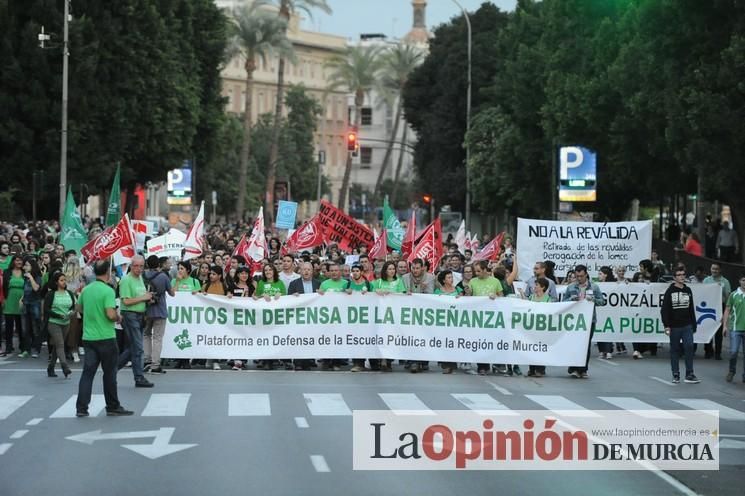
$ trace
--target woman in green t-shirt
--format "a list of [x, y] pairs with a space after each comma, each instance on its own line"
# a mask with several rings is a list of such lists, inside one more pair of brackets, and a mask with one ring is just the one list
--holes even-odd
[[201, 288], [201, 283], [190, 275], [190, 263], [183, 261], [177, 262], [177, 276], [171, 281], [171, 285], [176, 292], [190, 292], [194, 294], [198, 293]]
[[[407, 290], [403, 279], [397, 276], [396, 263], [392, 261], [386, 261], [381, 268], [381, 277], [372, 282], [372, 289], [379, 295], [396, 294], [406, 294]], [[380, 369], [385, 372], [392, 372], [392, 359], [382, 359]], [[371, 368], [375, 369], [376, 365], [371, 358]]]
[[[550, 302], [551, 298], [548, 292], [550, 283], [548, 281], [545, 277], [538, 277], [535, 282], [535, 286], [533, 294], [530, 295], [529, 300], [535, 302]], [[546, 365], [530, 365], [529, 370], [527, 375], [530, 377], [538, 377], [536, 378], [544, 377], [546, 372]]]
[[16, 330], [19, 337], [19, 344], [22, 338], [21, 307], [21, 300], [24, 294], [25, 281], [23, 273], [23, 261], [22, 257], [15, 255], [11, 259], [8, 269], [3, 274], [3, 292], [5, 296], [5, 302], [3, 306], [3, 312], [5, 319], [5, 335], [6, 343], [4, 351], [0, 355], [5, 356], [13, 352], [13, 335]]
[[70, 319], [74, 312], [75, 298], [74, 294], [67, 289], [66, 276], [61, 272], [55, 272], [51, 277], [48, 291], [45, 296], [43, 310], [44, 322], [49, 338], [49, 360], [47, 370], [48, 377], [57, 377], [54, 368], [58, 358], [65, 378], [69, 377], [71, 373], [64, 350], [64, 345], [69, 329]]
[[276, 269], [272, 264], [268, 263], [263, 266], [261, 279], [258, 281], [256, 290], [253, 296], [255, 300], [263, 297], [266, 301], [270, 301], [273, 296], [277, 300], [279, 297], [287, 294], [286, 288], [283, 282], [279, 279], [279, 275]]
[[[453, 285], [453, 275], [451, 270], [443, 270], [438, 274], [437, 279], [439, 287], [435, 289], [434, 294], [439, 295], [452, 296], [457, 298], [461, 296], [464, 290], [460, 287]], [[457, 364], [454, 362], [441, 362], [440, 364], [443, 370], [443, 374], [452, 374], [457, 368]]]

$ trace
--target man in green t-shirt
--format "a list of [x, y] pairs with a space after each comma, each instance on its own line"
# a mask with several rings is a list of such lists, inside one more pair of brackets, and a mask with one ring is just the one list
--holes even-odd
[[93, 379], [100, 363], [103, 373], [103, 386], [107, 416], [125, 416], [134, 414], [121, 406], [118, 397], [116, 377], [117, 371], [118, 350], [114, 325], [119, 318], [117, 314], [114, 290], [108, 284], [110, 277], [110, 261], [99, 261], [94, 266], [95, 281], [84, 288], [78, 300], [76, 310], [83, 314], [83, 344], [85, 351], [83, 369], [79, 383], [79, 389], [76, 404], [76, 417], [85, 417], [89, 415], [88, 408], [91, 398]]
[[[726, 378], [727, 382], [732, 381], [736, 372], [736, 366], [738, 353], [741, 345], [745, 356], [745, 273], [739, 278], [739, 287], [729, 295], [726, 304], [723, 320], [724, 335], [730, 332], [730, 350], [729, 371]], [[745, 366], [744, 364], [743, 377], [743, 382], [745, 382]]]
[[[327, 292], [336, 293], [345, 292], [347, 288], [347, 281], [341, 278], [341, 267], [336, 263], [329, 263], [327, 274], [330, 277], [322, 282], [317, 293], [322, 295]], [[327, 370], [332, 369], [335, 371], [339, 371], [344, 363], [344, 360], [334, 359], [321, 359], [321, 370]]]
[[119, 292], [121, 304], [120, 308], [123, 321], [123, 327], [128, 343], [127, 348], [120, 353], [118, 363], [119, 369], [123, 368], [127, 362], [131, 361], [135, 383], [135, 387], [153, 387], [153, 383], [144, 378], [144, 368], [143, 357], [144, 353], [143, 342], [144, 320], [147, 304], [152, 298], [152, 294], [146, 289], [142, 275], [145, 263], [144, 257], [138, 255], [132, 258], [129, 273], [122, 278], [119, 284]]
[[[354, 292], [361, 292], [363, 295], [372, 290], [372, 284], [364, 277], [361, 265], [357, 264], [353, 264], [350, 270], [350, 279], [346, 283], [346, 290], [347, 294], [351, 294]], [[365, 359], [353, 359], [353, 367], [349, 370], [352, 372], [358, 372], [366, 370], [365, 367]], [[370, 359], [371, 369], [380, 370], [380, 359]]]
[[[489, 269], [489, 264], [487, 260], [479, 260], [473, 264], [474, 273], [476, 277], [472, 278], [470, 282], [470, 286], [472, 291], [472, 296], [487, 296], [492, 299], [503, 296], [503, 289], [498, 279], [494, 277], [492, 273]], [[486, 363], [477, 363], [477, 371], [479, 375], [486, 375], [490, 369], [490, 364]]]

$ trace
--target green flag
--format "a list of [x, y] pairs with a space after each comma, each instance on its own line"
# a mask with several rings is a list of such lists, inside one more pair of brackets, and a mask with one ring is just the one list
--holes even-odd
[[76, 207], [72, 193], [71, 188], [68, 188], [67, 198], [65, 204], [64, 215], [61, 224], [60, 244], [64, 246], [66, 250], [74, 250], [79, 253], [81, 248], [87, 243], [88, 239], [87, 234], [83, 226], [82, 221]]
[[384, 227], [387, 231], [387, 246], [393, 250], [400, 251], [403, 237], [404, 235], [404, 230], [394, 212], [388, 204], [388, 198], [386, 197], [384, 201], [384, 215], [383, 217]]
[[120, 164], [117, 163], [117, 167], [116, 172], [112, 186], [107, 209], [106, 220], [106, 227], [111, 226], [116, 224], [121, 218], [121, 206], [120, 201], [121, 197], [120, 188]]

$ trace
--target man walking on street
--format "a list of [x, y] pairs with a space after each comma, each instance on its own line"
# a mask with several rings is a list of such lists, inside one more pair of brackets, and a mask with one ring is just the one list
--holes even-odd
[[130, 273], [122, 278], [119, 285], [119, 291], [121, 302], [121, 312], [123, 320], [123, 327], [128, 343], [127, 347], [119, 356], [118, 365], [120, 369], [124, 367], [127, 361], [131, 361], [134, 378], [136, 387], [153, 387], [153, 383], [144, 378], [143, 347], [144, 318], [147, 304], [152, 298], [152, 294], [147, 291], [142, 276], [145, 262], [143, 256], [137, 255], [131, 259]]
[[[597, 284], [590, 282], [586, 266], [581, 264], [574, 267], [576, 281], [568, 286], [563, 297], [563, 301], [580, 301], [584, 300], [591, 301], [597, 306], [602, 306], [606, 304], [606, 300], [604, 295]], [[594, 308], [588, 344], [585, 367], [569, 367], [568, 372], [572, 377], [579, 378], [587, 378], [588, 376], [592, 337], [594, 333], [596, 322], [596, 309]]]
[[731, 229], [728, 221], [724, 221], [722, 224], [722, 228], [717, 235], [716, 248], [718, 251], [720, 260], [727, 262], [735, 262], [735, 255], [738, 253], [739, 245], [737, 234], [733, 229]]
[[[730, 348], [729, 371], [726, 378], [727, 382], [731, 382], [736, 372], [737, 357], [741, 345], [743, 349], [744, 359], [743, 382], [745, 382], [745, 274], [740, 276], [738, 289], [731, 294], [727, 301], [723, 319], [724, 334], [725, 336], [730, 328]], [[728, 324], [732, 322], [731, 326]]]
[[110, 277], [110, 261], [99, 261], [94, 266], [95, 281], [84, 288], [78, 300], [77, 309], [83, 316], [83, 344], [85, 351], [83, 369], [79, 383], [79, 389], [76, 404], [76, 417], [85, 417], [89, 415], [88, 408], [91, 398], [93, 379], [100, 363], [103, 373], [103, 386], [107, 416], [128, 416], [134, 413], [123, 408], [119, 402], [116, 382], [118, 351], [114, 324], [119, 318], [116, 311], [115, 292], [108, 284]]
[[697, 324], [692, 290], [685, 284], [686, 274], [684, 267], [676, 267], [674, 271], [674, 281], [664, 293], [661, 311], [661, 317], [665, 330], [665, 334], [669, 336], [670, 344], [671, 367], [673, 376], [672, 383], [676, 384], [680, 383], [679, 363], [680, 345], [682, 341], [686, 371], [685, 378], [685, 383], [694, 384], [701, 382], [694, 374], [693, 363], [693, 335], [696, 331]]
[[153, 374], [161, 374], [166, 372], [162, 369], [161, 360], [162, 343], [168, 314], [166, 295], [175, 296], [175, 291], [172, 287], [168, 273], [170, 262], [168, 258], [152, 255], [147, 259], [148, 271], [144, 273], [154, 300], [147, 306], [146, 317], [146, 326], [144, 334], [144, 356], [149, 359], [149, 372]]
[[[411, 294], [433, 294], [435, 289], [435, 275], [427, 272], [424, 265], [424, 261], [420, 258], [414, 258], [410, 264], [410, 272], [402, 277], [408, 293]], [[429, 370], [429, 365], [428, 361], [408, 361], [407, 363], [410, 373]]]
[[[717, 263], [713, 263], [710, 269], [711, 275], [704, 278], [704, 284], [717, 284], [721, 287], [722, 295], [722, 308], [726, 305], [731, 292], [731, 286], [729, 280], [722, 275], [721, 270], [721, 266]], [[705, 358], [709, 359], [713, 357], [717, 360], [722, 360], [721, 356], [723, 336], [723, 329], [720, 325], [711, 341], [705, 344]]]

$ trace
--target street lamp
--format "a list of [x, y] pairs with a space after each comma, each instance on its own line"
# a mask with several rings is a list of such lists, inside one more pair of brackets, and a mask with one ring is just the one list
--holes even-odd
[[[470, 131], [471, 112], [472, 76], [471, 78], [472, 66], [472, 30], [469, 15], [465, 8], [460, 4], [458, 0], [452, 0], [461, 10], [465, 18], [467, 26], [467, 91], [466, 114], [467, 121], [466, 124], [466, 137]], [[466, 195], [465, 218], [466, 228], [470, 230], [470, 211], [471, 207], [470, 186], [470, 174], [469, 170], [470, 156], [470, 146], [468, 140], [466, 140]]]

